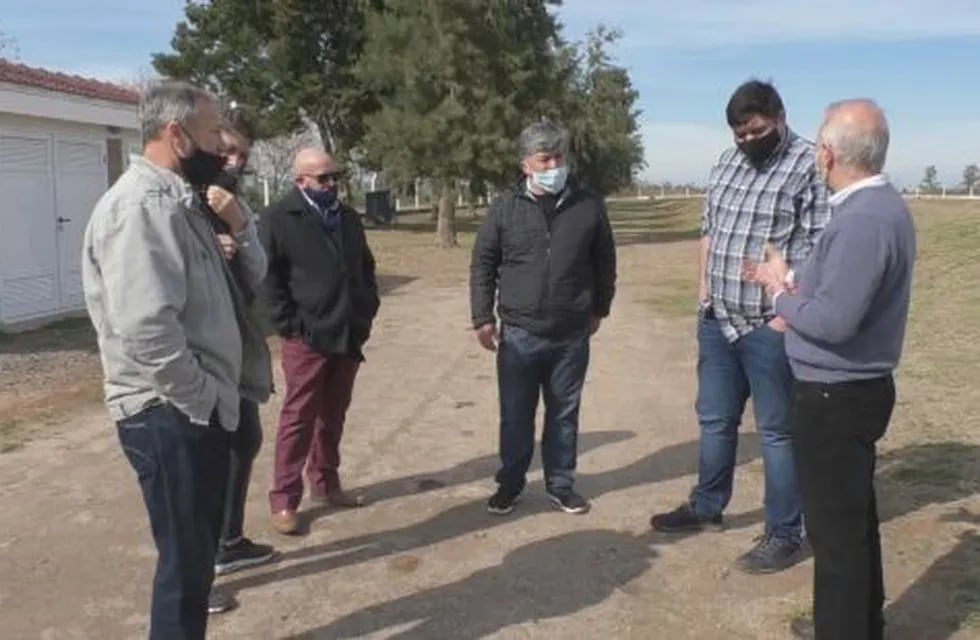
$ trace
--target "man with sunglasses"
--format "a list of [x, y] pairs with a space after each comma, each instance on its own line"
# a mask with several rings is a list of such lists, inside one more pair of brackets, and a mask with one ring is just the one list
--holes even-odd
[[767, 242], [785, 253], [791, 266], [801, 265], [830, 217], [825, 190], [814, 170], [814, 145], [795, 134], [787, 125], [783, 102], [773, 85], [752, 79], [736, 89], [728, 103], [725, 114], [736, 144], [721, 155], [711, 172], [702, 213], [698, 321], [698, 390], [696, 408], [701, 430], [698, 482], [687, 502], [671, 512], [653, 516], [651, 526], [663, 532], [693, 532], [723, 528], [722, 514], [731, 499], [739, 428], [747, 399], [752, 396], [756, 426], [761, 438], [765, 477], [765, 530], [757, 545], [737, 560], [737, 567], [749, 573], [770, 573], [786, 569], [804, 558], [801, 509], [790, 423], [790, 405], [793, 379], [784, 349], [784, 325], [760, 285], [742, 281], [743, 263], [747, 260], [761, 261]]
[[318, 148], [300, 150], [293, 164], [294, 188], [261, 216], [260, 234], [270, 263], [263, 289], [272, 323], [282, 339], [282, 364], [286, 387], [277, 434], [273, 486], [269, 495], [273, 527], [282, 534], [293, 535], [299, 532], [297, 511], [304, 492], [302, 473], [305, 465], [312, 504], [356, 508], [364, 503], [362, 496], [352, 495], [342, 490], [338, 472], [340, 462], [339, 445], [358, 367], [363, 360], [362, 348], [368, 339], [379, 302], [374, 259], [358, 214], [338, 198], [337, 187], [342, 175], [331, 156]]

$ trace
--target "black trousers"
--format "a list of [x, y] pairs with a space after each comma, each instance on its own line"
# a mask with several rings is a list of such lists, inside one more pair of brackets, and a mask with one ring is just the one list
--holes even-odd
[[876, 443], [885, 433], [895, 402], [895, 390], [892, 377], [831, 384], [797, 382], [794, 391], [794, 447], [803, 502], [805, 529], [814, 553], [814, 621], [817, 640], [880, 640], [883, 636], [883, 615], [884, 592], [878, 515], [874, 487]]
[[234, 543], [243, 536], [244, 511], [253, 463], [262, 443], [262, 432], [258, 404], [242, 397], [240, 404], [240, 420], [237, 430], [229, 434], [230, 442], [230, 451], [228, 469], [228, 480], [224, 506], [221, 539], [222, 544]]

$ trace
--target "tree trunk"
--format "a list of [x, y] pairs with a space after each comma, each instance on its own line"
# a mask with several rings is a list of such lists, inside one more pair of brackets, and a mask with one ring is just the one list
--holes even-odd
[[455, 217], [456, 209], [456, 188], [453, 180], [447, 179], [441, 183], [441, 192], [439, 200], [439, 212], [437, 226], [437, 245], [441, 248], [452, 248], [457, 246], [456, 223]]

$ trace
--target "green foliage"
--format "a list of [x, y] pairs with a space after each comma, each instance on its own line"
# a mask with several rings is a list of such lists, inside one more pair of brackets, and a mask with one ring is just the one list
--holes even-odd
[[368, 38], [356, 72], [369, 91], [377, 96], [380, 109], [367, 117], [364, 147], [368, 163], [383, 168], [396, 183], [406, 183], [420, 175], [441, 181], [459, 179], [496, 183], [506, 182], [513, 176], [518, 162], [516, 136], [527, 121], [543, 112], [553, 92], [553, 52], [557, 43], [557, 26], [544, 1], [498, 0], [476, 3], [465, 0], [390, 0], [382, 10], [369, 11], [367, 21]]
[[965, 188], [968, 192], [980, 185], [980, 167], [976, 164], [970, 164], [964, 168], [963, 177], [963, 183]]
[[918, 188], [924, 193], [929, 194], [935, 194], [941, 192], [941, 186], [938, 180], [938, 173], [935, 165], [931, 165], [926, 167], [924, 176]]
[[567, 124], [570, 131], [572, 156], [575, 164], [575, 173], [582, 182], [602, 194], [609, 194], [633, 183], [633, 174], [644, 165], [642, 141], [638, 121], [640, 112], [634, 107], [639, 93], [633, 88], [627, 70], [613, 64], [607, 49], [621, 37], [620, 32], [600, 26], [588, 34], [585, 44], [566, 46], [564, 60], [567, 83], [567, 100], [558, 118]]
[[169, 77], [188, 80], [209, 88], [226, 100], [235, 100], [254, 121], [259, 138], [294, 132], [306, 122], [314, 124], [326, 147], [345, 157], [358, 145], [363, 134], [363, 117], [374, 108], [373, 100], [353, 76], [352, 67], [363, 46], [365, 11], [378, 3], [363, 0], [211, 0], [207, 3], [188, 2], [185, 10], [186, 20], [178, 23], [172, 42], [173, 53], [154, 55], [153, 64], [157, 71]]

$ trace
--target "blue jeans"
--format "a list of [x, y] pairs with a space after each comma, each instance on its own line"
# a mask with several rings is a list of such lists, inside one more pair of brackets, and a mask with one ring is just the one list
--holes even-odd
[[149, 636], [151, 640], [204, 640], [206, 631], [208, 598], [214, 576], [214, 562], [222, 521], [224, 496], [228, 479], [229, 435], [213, 420], [210, 426], [196, 426], [184, 415], [169, 405], [158, 405], [117, 422], [119, 440], [130, 463], [137, 474], [158, 554], [158, 559], [154, 578]]
[[698, 486], [693, 491], [691, 502], [696, 513], [706, 518], [721, 514], [728, 504], [732, 494], [738, 432], [747, 399], [752, 396], [757, 427], [761, 437], [765, 477], [764, 504], [767, 534], [797, 540], [801, 534], [801, 501], [796, 473], [790, 420], [793, 378], [785, 353], [783, 334], [764, 325], [730, 344], [713, 317], [700, 317], [698, 325], [699, 356], [697, 369], [699, 386], [696, 407], [701, 430]]
[[570, 338], [558, 340], [533, 335], [518, 327], [505, 325], [502, 329], [497, 358], [500, 413], [500, 450], [501, 466], [495, 478], [501, 487], [516, 493], [523, 490], [534, 449], [534, 421], [539, 398], [544, 393], [545, 416], [542, 440], [542, 453], [545, 479], [548, 491], [569, 491], [573, 485], [577, 456], [578, 421], [581, 395], [589, 359], [589, 337], [587, 331]]

